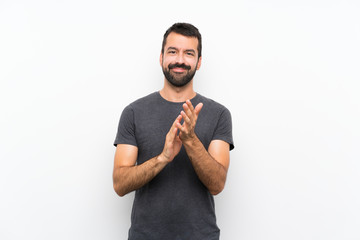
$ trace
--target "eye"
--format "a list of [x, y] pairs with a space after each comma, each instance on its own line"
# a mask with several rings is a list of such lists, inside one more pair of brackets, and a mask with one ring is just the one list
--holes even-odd
[[168, 53], [171, 54], [175, 54], [177, 52], [174, 50], [169, 50]]
[[194, 56], [195, 54], [192, 52], [186, 52], [186, 54], [190, 56]]

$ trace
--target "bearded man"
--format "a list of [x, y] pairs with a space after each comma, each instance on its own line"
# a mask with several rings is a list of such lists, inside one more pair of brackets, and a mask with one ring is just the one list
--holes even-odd
[[230, 157], [230, 152], [234, 147], [232, 135], [231, 115], [228, 109], [220, 104], [195, 92], [193, 88], [193, 81], [196, 71], [200, 69], [202, 45], [201, 35], [196, 27], [187, 23], [176, 23], [167, 30], [164, 35], [160, 57], [160, 62], [164, 75], [164, 85], [162, 89], [137, 100], [126, 107], [122, 112], [114, 145], [116, 146], [113, 175], [113, 182], [114, 190], [119, 196], [123, 196], [132, 191], [136, 191], [133, 204], [129, 234], [129, 240], [189, 239], [196, 240], [219, 240], [220, 231], [216, 223], [214, 200], [213, 195], [219, 194], [224, 188]]

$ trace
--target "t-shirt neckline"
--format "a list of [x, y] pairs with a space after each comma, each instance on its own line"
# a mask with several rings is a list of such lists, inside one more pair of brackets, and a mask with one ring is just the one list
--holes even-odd
[[[160, 93], [160, 91], [157, 91], [155, 92], [157, 96], [161, 99], [162, 102], [166, 102], [166, 103], [178, 105], [180, 104], [184, 104], [185, 102], [186, 101], [179, 102], [175, 102], [169, 101], [162, 97]], [[197, 100], [200, 96], [200, 94], [196, 92], [195, 91], [196, 95], [192, 98], [190, 99], [191, 103], [193, 103], [197, 101]]]

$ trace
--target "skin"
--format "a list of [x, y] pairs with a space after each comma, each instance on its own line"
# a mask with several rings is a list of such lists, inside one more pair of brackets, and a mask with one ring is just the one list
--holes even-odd
[[[115, 192], [120, 196], [124, 196], [128, 193], [140, 188], [153, 179], [167, 164], [171, 162], [178, 153], [183, 145], [198, 177], [207, 188], [211, 194], [216, 195], [220, 193], [224, 187], [230, 159], [229, 146], [227, 142], [220, 140], [212, 140], [207, 151], [196, 135], [194, 131], [198, 117], [203, 106], [200, 102], [195, 108], [189, 99], [193, 98], [197, 94], [193, 89], [193, 81], [182, 87], [176, 87], [172, 85], [164, 78], [164, 86], [160, 93], [162, 97], [169, 101], [176, 102], [184, 102], [183, 109], [173, 123], [166, 136], [163, 151], [157, 156], [139, 165], [136, 165], [138, 150], [135, 146], [124, 144], [118, 144], [115, 152], [113, 176], [113, 184]], [[192, 67], [190, 70], [186, 70], [181, 68], [176, 68], [169, 70], [177, 76], [185, 75], [187, 71], [199, 70], [202, 58], [198, 58], [197, 46], [198, 42], [197, 38], [188, 37], [175, 33], [170, 33], [168, 37], [164, 50], [164, 54], [160, 54], [160, 63], [163, 68], [175, 63], [183, 63]]]

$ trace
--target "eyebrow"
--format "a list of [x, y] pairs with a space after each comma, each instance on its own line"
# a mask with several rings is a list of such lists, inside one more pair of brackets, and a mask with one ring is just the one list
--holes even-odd
[[196, 53], [195, 50], [191, 49], [187, 49], [189, 50], [186, 50], [186, 52], [193, 52], [195, 54]]
[[[170, 50], [178, 50], [178, 48], [174, 47], [169, 47], [168, 46], [167, 51]], [[193, 49], [186, 49], [185, 52], [191, 52], [195, 53], [197, 52]]]

